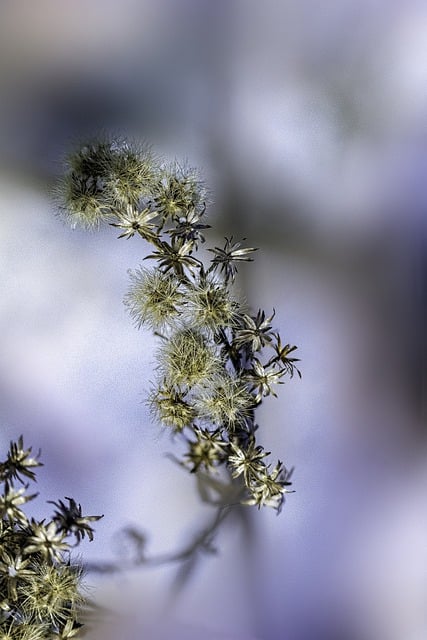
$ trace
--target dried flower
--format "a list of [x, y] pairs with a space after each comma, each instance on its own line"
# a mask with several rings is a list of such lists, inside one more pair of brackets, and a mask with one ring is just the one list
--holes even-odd
[[176, 222], [176, 226], [166, 230], [168, 234], [172, 239], [181, 239], [184, 241], [191, 241], [194, 248], [197, 248], [198, 241], [205, 242], [204, 236], [201, 232], [202, 230], [210, 228], [210, 225], [200, 223], [200, 220], [205, 210], [205, 206], [200, 212], [195, 209], [189, 210], [183, 215], [178, 217]]
[[184, 386], [190, 388], [198, 384], [203, 384], [212, 379], [215, 374], [219, 371], [221, 363], [218, 355], [202, 333], [194, 329], [182, 329], [177, 331], [165, 342], [161, 346], [158, 353], [159, 369], [170, 385], [179, 387]]
[[238, 316], [238, 303], [234, 300], [225, 286], [214, 281], [204, 278], [195, 284], [189, 283], [185, 290], [186, 303], [185, 312], [185, 317], [189, 319], [193, 325], [201, 329], [205, 328], [215, 332], [224, 327], [230, 327], [234, 325]]
[[189, 440], [189, 449], [185, 456], [186, 461], [190, 464], [192, 472], [196, 472], [201, 467], [208, 469], [212, 469], [225, 460], [225, 449], [229, 446], [224, 440], [220, 429], [211, 432], [207, 429], [202, 429], [195, 426], [193, 432], [196, 437], [194, 441]]
[[30, 535], [24, 550], [24, 554], [30, 554], [35, 553], [39, 554], [45, 559], [60, 560], [62, 552], [68, 549], [68, 544], [64, 542], [64, 534], [59, 531], [54, 521], [45, 526], [44, 521], [40, 522], [33, 520], [31, 522], [31, 533], [34, 535]]
[[249, 392], [247, 384], [240, 377], [233, 377], [227, 373], [215, 376], [211, 384], [204, 386], [196, 397], [194, 402], [197, 413], [200, 419], [207, 420], [218, 426], [227, 428], [229, 431], [233, 431], [236, 426], [244, 426], [251, 418], [255, 404], [253, 395]]
[[40, 453], [35, 457], [31, 457], [32, 448], [24, 449], [23, 436], [20, 436], [17, 442], [11, 442], [9, 451], [5, 463], [0, 465], [0, 481], [10, 481], [15, 479], [23, 483], [22, 475], [28, 479], [35, 480], [35, 474], [33, 469], [44, 465], [38, 460]]
[[27, 493], [28, 485], [15, 489], [14, 482], [23, 482], [22, 475], [32, 482], [36, 480], [34, 469], [42, 464], [31, 456], [31, 448], [25, 449], [22, 436], [16, 442], [12, 442], [6, 458], [0, 465], [0, 484], [3, 488], [0, 498], [0, 638], [16, 640], [46, 640], [76, 636], [83, 625], [79, 620], [85, 600], [82, 594], [82, 564], [71, 562], [68, 535], [75, 535], [77, 545], [86, 534], [92, 540], [93, 530], [89, 523], [98, 520], [100, 516], [82, 516], [80, 505], [70, 498], [66, 498], [69, 502], [68, 507], [61, 501], [54, 503], [58, 509], [48, 523], [27, 518], [21, 507], [38, 495]]
[[244, 450], [232, 442], [230, 446], [233, 453], [228, 456], [228, 463], [232, 469], [232, 476], [236, 478], [243, 474], [247, 486], [258, 479], [260, 474], [264, 473], [266, 466], [263, 460], [270, 453], [264, 451], [260, 445], [256, 445], [253, 436]]
[[267, 344], [271, 342], [273, 334], [271, 322], [274, 318], [275, 312], [267, 318], [264, 311], [259, 310], [256, 317], [250, 316], [246, 314], [241, 314], [241, 325], [236, 331], [234, 345], [238, 348], [244, 347], [253, 352], [259, 351]]
[[186, 394], [176, 387], [169, 385], [164, 381], [161, 386], [152, 390], [148, 400], [148, 403], [156, 419], [166, 426], [171, 427], [177, 432], [181, 432], [185, 427], [190, 426], [193, 421], [196, 417], [196, 411], [192, 404], [185, 400]]
[[0, 576], [2, 576], [1, 580], [6, 583], [8, 592], [8, 598], [12, 601], [16, 601], [18, 597], [17, 592], [17, 586], [18, 582], [24, 581], [31, 579], [33, 575], [33, 569], [29, 566], [30, 560], [22, 558], [21, 553], [15, 556], [12, 552], [7, 550], [7, 548], [3, 548], [0, 552]]
[[206, 190], [196, 170], [191, 168], [175, 163], [165, 167], [154, 189], [154, 200], [157, 210], [161, 213], [165, 220], [172, 218], [178, 219], [182, 216], [186, 216], [191, 211], [203, 211], [206, 199]]
[[257, 358], [253, 358], [252, 364], [252, 368], [246, 376], [248, 381], [252, 384], [251, 390], [257, 392], [255, 400], [258, 404], [263, 397], [269, 396], [270, 394], [276, 397], [277, 395], [273, 387], [274, 384], [283, 384], [281, 379], [285, 373], [285, 370], [272, 367], [263, 366]]
[[276, 465], [270, 474], [266, 468], [264, 472], [257, 474], [256, 480], [250, 486], [251, 497], [244, 502], [249, 505], [255, 505], [259, 508], [266, 506], [272, 507], [280, 512], [284, 500], [285, 494], [290, 492], [286, 487], [292, 483], [289, 480], [292, 472], [285, 469], [280, 461]]
[[76, 503], [74, 499], [66, 497], [65, 499], [68, 500], [68, 506], [59, 499], [58, 502], [48, 501], [58, 509], [54, 514], [52, 520], [56, 525], [58, 533], [62, 534], [66, 536], [73, 535], [76, 537], [77, 545], [87, 535], [91, 542], [93, 539], [94, 531], [92, 527], [89, 523], [97, 521], [104, 516], [83, 516], [81, 505]]
[[18, 521], [21, 525], [26, 525], [28, 521], [26, 516], [22, 510], [19, 507], [24, 504], [35, 498], [39, 494], [26, 495], [26, 487], [21, 489], [7, 488], [4, 494], [0, 496], [0, 518], [7, 518], [11, 521]]
[[217, 247], [208, 250], [215, 254], [215, 256], [212, 260], [212, 262], [215, 267], [220, 266], [222, 272], [227, 280], [234, 280], [237, 272], [236, 262], [252, 262], [253, 260], [250, 254], [258, 250], [255, 248], [241, 248], [241, 242], [233, 242], [233, 237], [225, 238], [226, 242], [223, 249]]
[[132, 284], [125, 297], [124, 301], [131, 315], [135, 320], [138, 327], [145, 324], [155, 330], [161, 330], [166, 326], [174, 324], [182, 313], [180, 308], [184, 300], [179, 281], [170, 274], [157, 269], [146, 269], [142, 268], [130, 273]]
[[258, 426], [255, 422], [255, 411], [267, 396], [276, 396], [276, 385], [282, 384], [285, 376], [300, 375], [293, 352], [297, 347], [283, 344], [273, 325], [275, 311], [269, 316], [260, 308], [255, 316], [238, 303], [232, 290], [239, 262], [252, 262], [255, 248], [243, 246], [243, 242], [226, 236], [224, 247], [207, 248], [214, 255], [207, 267], [196, 255], [199, 243], [204, 241], [206, 199], [206, 190], [196, 171], [178, 164], [160, 164], [148, 150], [137, 151], [123, 140], [116, 143], [108, 140], [86, 146], [69, 161], [70, 170], [65, 180], [65, 203], [71, 220], [90, 227], [104, 221], [119, 229], [121, 238], [141, 237], [153, 247], [144, 258], [154, 261], [154, 267], [130, 272], [131, 285], [124, 301], [137, 326], [149, 326], [161, 340], [157, 353], [156, 378], [148, 399], [151, 412], [156, 419], [186, 440], [188, 450], [184, 457], [185, 463], [194, 472], [201, 469], [206, 474], [222, 465], [236, 486], [244, 483], [248, 497], [246, 503], [280, 509], [290, 476], [280, 464], [271, 471], [265, 459], [269, 455], [257, 441]]
[[125, 212], [117, 214], [117, 222], [110, 222], [111, 226], [121, 229], [123, 231], [117, 238], [131, 238], [137, 233], [142, 237], [148, 240], [155, 240], [157, 237], [157, 226], [151, 221], [157, 217], [158, 213], [147, 207], [140, 211], [132, 205], [128, 204], [127, 203]]
[[159, 267], [164, 269], [165, 272], [173, 270], [178, 277], [184, 279], [185, 275], [185, 269], [188, 269], [192, 274], [196, 267], [200, 266], [200, 261], [191, 255], [194, 245], [194, 240], [189, 240], [177, 239], [173, 238], [171, 244], [161, 241], [157, 243], [158, 249], [144, 259], [156, 259], [159, 263]]
[[283, 366], [286, 373], [292, 378], [295, 372], [297, 373], [301, 379], [301, 373], [295, 364], [297, 362], [301, 359], [297, 358], [291, 357], [288, 356], [298, 348], [289, 344], [282, 346], [280, 334], [274, 332], [275, 341], [274, 348], [276, 355], [274, 359], [269, 362], [280, 362]]

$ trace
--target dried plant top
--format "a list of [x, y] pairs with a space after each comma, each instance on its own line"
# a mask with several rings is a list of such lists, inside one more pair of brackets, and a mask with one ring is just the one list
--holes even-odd
[[130, 286], [124, 301], [137, 326], [148, 326], [161, 341], [157, 352], [157, 374], [148, 401], [154, 417], [186, 440], [187, 452], [180, 463], [192, 472], [216, 473], [221, 468], [233, 484], [241, 487], [240, 499], [243, 504], [274, 507], [279, 512], [290, 483], [290, 474], [279, 460], [273, 467], [266, 460], [268, 454], [257, 441], [258, 429], [254, 412], [267, 396], [276, 396], [276, 388], [286, 376], [300, 375], [294, 355], [295, 346], [284, 344], [273, 326], [274, 311], [269, 315], [260, 310], [254, 315], [232, 294], [239, 262], [252, 262], [255, 250], [227, 237], [224, 246], [209, 248], [213, 258], [206, 265], [197, 255], [199, 244], [205, 242], [207, 192], [196, 170], [177, 164], [165, 164], [158, 160], [147, 147], [137, 148], [125, 142], [103, 140], [83, 146], [70, 157], [66, 173], [58, 190], [62, 212], [73, 225], [93, 229], [106, 222], [120, 231], [119, 237], [128, 239], [138, 236], [152, 245], [152, 251], [143, 259], [153, 261], [152, 266], [141, 266], [130, 273]]
[[[80, 637], [82, 628], [81, 617], [86, 601], [82, 591], [82, 564], [71, 557], [70, 552], [86, 535], [92, 541], [93, 533], [92, 522], [99, 520], [102, 516], [83, 516], [81, 506], [71, 498], [66, 498], [68, 505], [60, 500], [52, 503], [56, 509], [50, 519], [40, 521], [28, 518], [22, 508], [26, 503], [36, 498], [38, 494], [28, 492], [29, 484], [36, 481], [35, 468], [42, 466], [38, 456], [32, 457], [31, 448], [25, 449], [22, 435], [17, 442], [11, 442], [7, 456], [0, 466], [0, 638], [16, 640], [48, 640]], [[69, 542], [70, 537], [74, 537], [74, 545]]]

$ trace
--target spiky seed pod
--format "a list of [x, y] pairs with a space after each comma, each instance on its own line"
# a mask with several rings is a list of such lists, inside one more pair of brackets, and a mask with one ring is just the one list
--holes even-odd
[[142, 268], [130, 273], [131, 286], [124, 299], [124, 303], [128, 307], [130, 314], [134, 319], [137, 326], [141, 327], [144, 323], [154, 330], [160, 330], [174, 322], [178, 319], [181, 312], [180, 306], [183, 301], [183, 295], [181, 291], [179, 282], [172, 274], [163, 272], [158, 269], [146, 269]]
[[89, 142], [70, 154], [68, 158], [68, 166], [74, 174], [84, 177], [101, 178], [105, 178], [109, 174], [117, 152], [117, 145], [113, 140], [109, 139], [100, 140]]
[[154, 201], [157, 209], [162, 215], [165, 221], [169, 218], [177, 220], [183, 215], [190, 211], [195, 210], [199, 211], [203, 210], [206, 199], [206, 190], [196, 170], [188, 167], [182, 166], [176, 162], [173, 164], [163, 168], [162, 174], [156, 185], [154, 193]]
[[110, 212], [106, 204], [104, 191], [101, 180], [93, 177], [83, 177], [73, 173], [64, 178], [61, 185], [58, 189], [58, 197], [60, 209], [65, 212], [67, 218], [73, 228], [80, 226], [87, 229], [97, 229], [101, 223], [109, 219]]
[[246, 314], [242, 314], [240, 321], [241, 325], [237, 331], [234, 343], [237, 348], [246, 348], [254, 353], [261, 350], [267, 344], [271, 344], [274, 334], [271, 323], [275, 314], [275, 310], [271, 316], [267, 317], [264, 311], [260, 309], [256, 316], [250, 316]]
[[185, 314], [194, 326], [202, 329], [206, 328], [214, 332], [218, 331], [220, 328], [233, 326], [235, 323], [239, 307], [238, 303], [232, 299], [229, 291], [221, 284], [210, 280], [204, 279], [196, 284], [186, 288], [186, 305]]
[[215, 377], [211, 384], [200, 389], [194, 401], [197, 413], [199, 418], [206, 420], [218, 426], [225, 427], [231, 432], [238, 426], [243, 428], [252, 415], [255, 404], [253, 395], [249, 392], [248, 387], [240, 378], [233, 377], [227, 374], [223, 374]]
[[161, 345], [158, 355], [160, 371], [171, 386], [182, 386], [190, 388], [199, 384], [208, 384], [219, 370], [221, 362], [214, 349], [209, 345], [205, 336], [199, 331], [192, 329], [183, 329], [175, 332], [169, 340]]
[[68, 159], [68, 170], [56, 189], [56, 196], [60, 208], [65, 214], [72, 227], [80, 226], [90, 229], [96, 228], [111, 215], [105, 185], [115, 158], [116, 152], [111, 141], [105, 140], [88, 144], [71, 154]]
[[75, 615], [82, 606], [84, 601], [80, 590], [82, 572], [81, 567], [62, 563], [52, 564], [48, 562], [34, 562], [34, 571], [32, 579], [20, 584], [18, 588], [18, 595], [21, 601], [23, 614], [33, 621], [48, 621], [52, 626], [59, 627], [64, 626], [71, 615]]
[[72, 226], [82, 226], [89, 229], [96, 228], [103, 222], [113, 220], [119, 211], [128, 205], [136, 206], [141, 198], [150, 195], [157, 178], [159, 169], [153, 155], [148, 147], [132, 147], [128, 142], [109, 140], [86, 145], [68, 158], [68, 171], [57, 188], [57, 198], [60, 208], [64, 211]]
[[52, 638], [52, 640], [56, 639], [57, 640], [68, 640], [76, 637], [80, 635], [80, 630], [83, 625], [77, 621], [69, 618], [66, 623], [62, 628], [57, 630], [57, 631]]
[[110, 168], [105, 181], [105, 187], [112, 204], [116, 206], [125, 206], [129, 204], [136, 206], [140, 198], [150, 194], [156, 179], [158, 171], [152, 152], [148, 147], [134, 148], [125, 143], [115, 152]]
[[181, 432], [184, 428], [192, 423], [196, 416], [195, 408], [185, 401], [185, 394], [175, 388], [166, 384], [153, 390], [148, 399], [148, 403], [154, 417], [166, 426], [171, 427], [176, 432]]

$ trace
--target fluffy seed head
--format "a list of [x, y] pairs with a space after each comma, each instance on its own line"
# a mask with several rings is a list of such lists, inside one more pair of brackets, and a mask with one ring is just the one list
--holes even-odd
[[130, 272], [131, 286], [125, 297], [124, 301], [136, 323], [138, 327], [144, 324], [155, 330], [161, 329], [173, 323], [180, 317], [180, 305], [183, 299], [178, 280], [169, 273], [165, 273], [157, 269], [139, 269], [134, 272]]
[[80, 226], [90, 229], [96, 228], [107, 219], [110, 213], [105, 185], [115, 156], [115, 152], [111, 141], [100, 141], [82, 146], [79, 150], [71, 154], [67, 160], [68, 170], [56, 189], [56, 195], [60, 209], [64, 212], [68, 220], [73, 227]]
[[239, 378], [234, 378], [227, 374], [215, 376], [212, 384], [206, 387], [203, 387], [195, 400], [195, 405], [198, 416], [203, 419], [207, 420], [216, 425], [232, 430], [237, 426], [243, 426], [251, 416], [254, 408], [254, 397], [248, 390], [247, 385], [242, 382]]
[[165, 219], [170, 218], [177, 218], [189, 211], [203, 209], [204, 203], [206, 199], [206, 191], [195, 169], [181, 166], [176, 162], [170, 166], [164, 168], [161, 177], [156, 186], [155, 193], [155, 199], [156, 207]]
[[220, 360], [213, 348], [208, 344], [204, 335], [193, 329], [183, 329], [174, 333], [169, 340], [162, 345], [159, 351], [160, 370], [171, 385], [190, 387], [199, 384], [206, 384], [220, 368]]
[[222, 285], [212, 281], [207, 280], [196, 285], [188, 287], [186, 299], [186, 313], [193, 324], [198, 327], [205, 328], [215, 331], [222, 327], [232, 326], [235, 322], [238, 308], [238, 304], [232, 299], [228, 290]]
[[100, 224], [108, 219], [110, 213], [106, 205], [102, 182], [100, 178], [92, 177], [84, 177], [73, 173], [64, 178], [58, 190], [58, 195], [59, 205], [73, 228], [80, 226], [89, 229], [94, 229], [98, 228]]
[[124, 141], [104, 140], [83, 146], [68, 158], [68, 171], [58, 186], [56, 195], [60, 209], [64, 212], [73, 227], [80, 226], [91, 229], [96, 228], [103, 222], [113, 219], [118, 208], [137, 204], [140, 198], [150, 193], [155, 183], [158, 168], [148, 147], [137, 148]]
[[75, 612], [83, 603], [83, 598], [79, 590], [81, 579], [81, 568], [72, 565], [51, 563], [42, 561], [34, 564], [34, 574], [31, 581], [27, 581], [18, 586], [18, 595], [22, 600], [22, 609], [30, 619], [49, 622], [54, 625], [65, 624], [71, 612]]
[[190, 425], [194, 419], [196, 415], [194, 408], [185, 400], [185, 395], [179, 390], [168, 385], [165, 385], [153, 390], [148, 399], [148, 403], [155, 418], [165, 425], [173, 428], [175, 432], [181, 432], [185, 427]]
[[106, 188], [113, 203], [119, 205], [136, 205], [141, 197], [145, 196], [150, 193], [155, 181], [157, 170], [156, 164], [150, 149], [146, 147], [134, 148], [127, 144], [122, 144], [115, 152], [110, 172], [107, 177], [106, 182]]

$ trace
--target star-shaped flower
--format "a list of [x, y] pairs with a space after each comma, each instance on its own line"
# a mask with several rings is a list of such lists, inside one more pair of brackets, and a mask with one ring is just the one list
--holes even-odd
[[117, 238], [130, 238], [137, 234], [138, 234], [147, 240], [152, 240], [158, 238], [157, 225], [152, 222], [151, 221], [158, 216], [158, 212], [147, 208], [139, 211], [131, 205], [127, 205], [126, 213], [117, 213], [118, 222], [113, 222], [109, 224], [124, 231]]
[[44, 525], [44, 521], [38, 522], [32, 519], [31, 526], [32, 535], [28, 537], [28, 543], [25, 548], [24, 554], [40, 553], [45, 560], [56, 560], [60, 561], [62, 556], [62, 552], [69, 549], [69, 545], [63, 541], [65, 536], [63, 532], [59, 531], [55, 522], [51, 521], [48, 525]]
[[253, 261], [251, 254], [258, 249], [254, 248], [241, 248], [241, 242], [233, 242], [233, 236], [229, 238], [225, 238], [226, 242], [224, 248], [216, 247], [208, 250], [216, 255], [212, 260], [213, 265], [221, 267], [220, 271], [224, 274], [226, 280], [231, 280], [233, 281], [237, 272], [236, 262], [249, 262]]

